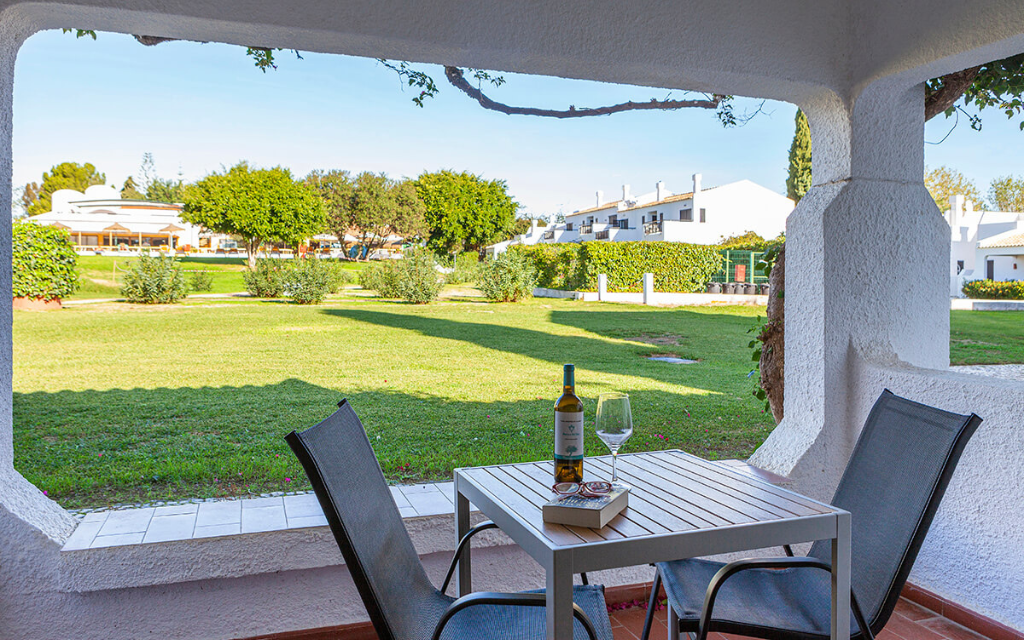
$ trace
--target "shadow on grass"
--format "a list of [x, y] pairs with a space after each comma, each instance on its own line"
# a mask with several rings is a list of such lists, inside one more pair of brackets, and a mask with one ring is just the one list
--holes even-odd
[[[456, 467], [548, 459], [552, 450], [551, 398], [495, 402], [465, 402], [443, 397], [367, 389], [335, 390], [293, 379], [263, 386], [14, 393], [15, 468], [67, 508], [201, 497], [252, 495], [272, 491], [304, 490], [310, 487], [283, 438], [287, 432], [312, 426], [332, 413], [338, 401], [347, 396], [363, 421], [386, 477], [393, 482], [446, 479]], [[688, 396], [661, 391], [623, 389], [632, 395], [636, 430], [625, 450], [680, 448], [709, 457], [745, 456], [768, 435], [764, 417], [728, 395]], [[604, 447], [588, 428], [587, 451], [590, 455], [606, 453]]]
[[[596, 336], [559, 335], [540, 330], [501, 324], [471, 322], [369, 309], [324, 309], [323, 313], [340, 318], [411, 331], [431, 337], [463, 341], [486, 348], [520, 355], [555, 364], [575, 361], [578, 367], [600, 372], [645, 377], [656, 381], [719, 392], [724, 390], [710, 387], [707, 367], [729, 370], [734, 377], [744, 377], [751, 367], [748, 330], [754, 323], [751, 317], [714, 313], [700, 313], [677, 310], [639, 311], [626, 307], [617, 311], [553, 311], [550, 315], [551, 322], [591, 332]], [[673, 355], [703, 361], [697, 366], [683, 366], [649, 361], [644, 358], [656, 353]], [[635, 338], [670, 335], [672, 340], [664, 344], [647, 344]]]

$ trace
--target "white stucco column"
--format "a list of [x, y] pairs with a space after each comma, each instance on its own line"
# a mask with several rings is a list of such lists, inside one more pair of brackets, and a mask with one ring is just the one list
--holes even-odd
[[849, 408], [853, 358], [893, 363], [900, 361], [927, 369], [948, 367], [949, 298], [948, 293], [949, 229], [923, 184], [923, 87], [899, 88], [879, 85], [864, 90], [850, 108], [835, 102], [805, 105], [814, 141], [815, 183], [787, 222], [785, 418], [751, 460], [755, 464], [794, 478], [800, 490], [824, 499], [830, 498], [861, 427], [863, 415]]

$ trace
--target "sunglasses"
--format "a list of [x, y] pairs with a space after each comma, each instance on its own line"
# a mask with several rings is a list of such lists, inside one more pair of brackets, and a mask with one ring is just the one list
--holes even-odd
[[575, 495], [577, 494], [583, 497], [600, 497], [608, 494], [612, 491], [612, 486], [610, 482], [602, 481], [592, 481], [583, 483], [569, 482], [556, 483], [552, 488], [553, 492], [562, 496]]

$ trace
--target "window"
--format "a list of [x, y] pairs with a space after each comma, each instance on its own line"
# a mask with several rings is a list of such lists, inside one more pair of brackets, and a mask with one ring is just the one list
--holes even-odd
[[617, 215], [610, 215], [608, 218], [608, 224], [613, 227], [619, 226], [618, 225]]
[[965, 265], [963, 260], [959, 260], [956, 263], [957, 267], [956, 268], [956, 272], [958, 276], [963, 270]]
[[679, 210], [679, 220], [682, 221], [693, 222], [693, 211], [689, 209]]
[[572, 231], [573, 229], [573, 223], [569, 222], [567, 222], [565, 227], [566, 231]]
[[628, 229], [629, 227], [629, 221], [628, 219], [625, 219], [618, 221], [618, 227], [621, 229]]
[[700, 212], [700, 220], [699, 218], [700, 223], [705, 223], [706, 221], [706, 209], [701, 207]]

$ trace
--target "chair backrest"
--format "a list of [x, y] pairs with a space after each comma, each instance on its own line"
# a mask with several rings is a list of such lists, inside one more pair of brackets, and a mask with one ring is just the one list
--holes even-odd
[[[885, 389], [872, 408], [831, 504], [852, 513], [852, 566], [851, 585], [871, 629], [876, 635], [889, 619], [964, 448], [982, 420], [976, 414], [961, 415], [940, 410], [899, 397]], [[812, 546], [810, 555], [831, 563], [831, 542], [820, 541]]]
[[347, 401], [343, 400], [335, 413], [322, 422], [300, 433], [294, 431], [286, 436], [287, 441], [304, 467], [380, 640], [421, 637], [425, 622], [429, 633], [441, 612], [423, 610], [437, 601], [437, 592], [428, 579], [399, 513], [360, 420]]

